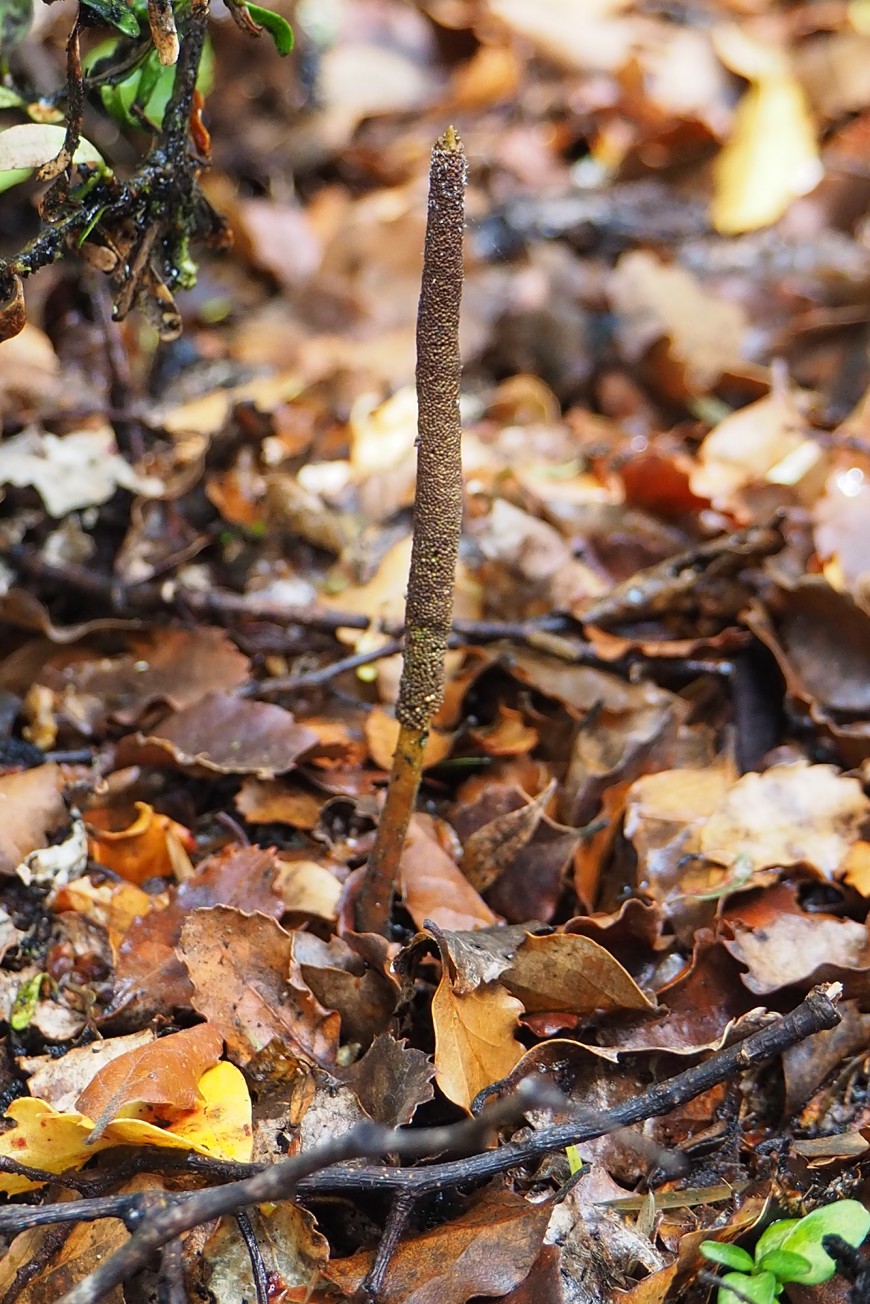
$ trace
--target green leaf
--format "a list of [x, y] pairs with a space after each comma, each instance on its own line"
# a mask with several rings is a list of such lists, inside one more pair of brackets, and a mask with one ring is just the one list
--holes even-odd
[[774, 1249], [760, 1258], [756, 1258], [756, 1269], [772, 1271], [780, 1282], [800, 1281], [803, 1275], [811, 1265], [804, 1255], [781, 1249]]
[[[717, 1304], [742, 1304], [740, 1297], [753, 1301], [753, 1304], [772, 1304], [776, 1296], [777, 1281], [773, 1273], [764, 1272], [759, 1274], [750, 1276], [743, 1273], [731, 1273], [724, 1276], [717, 1294]], [[734, 1291], [727, 1289], [729, 1285], [734, 1287]], [[735, 1291], [741, 1292], [739, 1297]]]
[[[0, 173], [14, 170], [39, 168], [56, 157], [62, 148], [66, 138], [66, 129], [59, 125], [32, 122], [12, 126], [0, 132]], [[82, 138], [73, 157], [76, 163], [103, 166], [102, 156], [90, 142]]]
[[137, 37], [141, 34], [138, 20], [131, 6], [124, 0], [83, 0], [84, 5], [97, 14], [108, 24], [116, 27], [131, 37]]
[[760, 1236], [755, 1248], [755, 1259], [758, 1263], [764, 1256], [774, 1250], [781, 1248], [784, 1241], [790, 1234], [794, 1228], [798, 1226], [800, 1219], [782, 1219], [774, 1222]]
[[702, 1253], [710, 1261], [741, 1272], [752, 1272], [754, 1265], [753, 1258], [748, 1252], [735, 1245], [721, 1243], [713, 1241], [706, 1241], [701, 1244], [700, 1248]]
[[571, 1145], [566, 1148], [566, 1154], [568, 1159], [569, 1171], [572, 1176], [579, 1172], [583, 1166], [583, 1162], [576, 1145]]
[[278, 53], [282, 56], [289, 54], [294, 46], [294, 35], [293, 30], [289, 23], [277, 13], [249, 2], [245, 7], [253, 20], [268, 31], [272, 37]]
[[0, 0], [0, 53], [5, 53], [22, 42], [26, 36], [31, 24], [33, 15], [33, 0]]
[[781, 1249], [803, 1257], [808, 1261], [806, 1270], [788, 1279], [806, 1285], [820, 1284], [829, 1280], [836, 1272], [836, 1265], [822, 1247], [822, 1237], [835, 1233], [853, 1247], [860, 1245], [870, 1230], [870, 1213], [859, 1201], [843, 1200], [813, 1211], [800, 1220], [781, 1245]]
[[18, 988], [9, 1018], [10, 1027], [17, 1032], [25, 1031], [29, 1026], [34, 1016], [41, 993], [43, 981], [47, 976], [44, 972], [38, 972]]

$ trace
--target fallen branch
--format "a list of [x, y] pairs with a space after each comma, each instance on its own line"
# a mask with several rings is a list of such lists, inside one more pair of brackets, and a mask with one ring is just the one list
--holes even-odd
[[[583, 1110], [521, 1142], [419, 1167], [353, 1166], [346, 1161], [362, 1158], [418, 1159], [427, 1155], [478, 1151], [495, 1128], [516, 1120], [530, 1108], [564, 1106], [564, 1098], [537, 1078], [525, 1079], [505, 1097], [489, 1102], [480, 1116], [455, 1125], [428, 1129], [389, 1129], [371, 1123], [358, 1126], [341, 1138], [276, 1165], [237, 1165], [196, 1156], [187, 1156], [186, 1171], [217, 1177], [236, 1176], [224, 1185], [176, 1193], [150, 1193], [92, 1198], [42, 1206], [0, 1208], [0, 1234], [14, 1234], [33, 1227], [111, 1217], [121, 1218], [132, 1233], [130, 1241], [57, 1302], [61, 1304], [96, 1304], [107, 1292], [139, 1271], [154, 1253], [194, 1226], [258, 1203], [299, 1198], [308, 1201], [325, 1195], [393, 1192], [399, 1217], [408, 1203], [430, 1193], [481, 1182], [559, 1150], [665, 1114], [714, 1087], [760, 1065], [819, 1031], [837, 1026], [841, 1017], [834, 1003], [842, 992], [838, 983], [814, 989], [797, 1008], [741, 1042], [711, 1055], [707, 1060], [613, 1108], [601, 1111]], [[151, 1151], [151, 1172], [166, 1164], [177, 1170], [169, 1155]]]

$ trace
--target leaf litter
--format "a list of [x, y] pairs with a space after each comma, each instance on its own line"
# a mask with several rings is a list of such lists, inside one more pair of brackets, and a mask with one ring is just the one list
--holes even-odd
[[[348, 4], [325, 26], [297, 13], [297, 53], [281, 65], [222, 19], [213, 23], [221, 85], [207, 104], [215, 161], [205, 185], [238, 234], [234, 253], [204, 259], [198, 288], [180, 301], [186, 335], [159, 346], [147, 329], [107, 327], [103, 290], [61, 268], [22, 333], [0, 347], [0, 845], [1, 1187], [22, 1217], [0, 1268], [4, 1300], [58, 1301], [125, 1240], [116, 1221], [76, 1222], [64, 1236], [25, 1221], [34, 1204], [82, 1196], [161, 1197], [232, 1176], [348, 1135], [362, 1118], [405, 1130], [455, 1121], [530, 1079], [555, 1083], [577, 1109], [612, 1110], [778, 1021], [819, 983], [841, 985], [843, 1023], [646, 1121], [578, 1144], [582, 1179], [571, 1191], [565, 1149], [479, 1181], [451, 1180], [394, 1219], [376, 1182], [349, 1177], [339, 1201], [326, 1185], [182, 1232], [179, 1253], [187, 1297], [229, 1304], [258, 1288], [281, 1300], [349, 1300], [364, 1282], [380, 1301], [678, 1301], [698, 1282], [701, 1240], [736, 1240], [772, 1207], [789, 1217], [867, 1185], [870, 850], [870, 475], [866, 217], [867, 36], [857, 16], [717, 4], [713, 23], [641, 5], [593, 5], [579, 34], [572, 0]], [[461, 129], [471, 160], [463, 336], [465, 515], [444, 706], [429, 739], [422, 795], [405, 844], [391, 935], [357, 933], [352, 911], [398, 729], [393, 713], [410, 549], [416, 419], [413, 338], [429, 147], [449, 118]], [[503, 1146], [543, 1135], [557, 1115], [540, 1105], [500, 1135]], [[51, 19], [33, 41], [61, 67], [63, 23]], [[147, 1271], [106, 1295], [116, 1304], [150, 1299]], [[26, 230], [28, 206], [10, 194], [9, 230]]]

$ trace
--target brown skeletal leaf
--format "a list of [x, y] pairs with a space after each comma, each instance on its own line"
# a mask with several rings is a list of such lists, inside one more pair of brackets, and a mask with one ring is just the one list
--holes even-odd
[[182, 925], [179, 950], [194, 989], [191, 1004], [222, 1033], [231, 1056], [243, 1065], [274, 1040], [289, 1046], [300, 1059], [323, 1064], [333, 1063], [338, 1044], [340, 1016], [322, 1007], [302, 978], [294, 951], [294, 934], [283, 929], [273, 918], [223, 906], [194, 910]]
[[576, 934], [554, 933], [546, 936], [528, 935], [515, 954], [512, 964], [501, 980], [508, 990], [522, 1002], [527, 1012], [544, 1011], [563, 1011], [587, 1015], [597, 1010], [653, 1010], [656, 1003], [640, 989], [625, 969], [605, 948], [588, 938]]
[[507, 1075], [521, 1056], [522, 1048], [513, 1036], [522, 1005], [499, 984], [485, 984], [464, 995], [458, 995], [453, 989], [448, 975], [444, 974], [432, 999], [431, 1011], [435, 1034], [436, 1081], [448, 1099], [466, 1109], [482, 1089]]
[[471, 835], [465, 844], [461, 864], [462, 871], [475, 890], [481, 892], [489, 888], [532, 838], [546, 808], [556, 790], [556, 780], [552, 778], [543, 791], [517, 810], [510, 811], [486, 824]]
[[184, 769], [200, 769], [221, 774], [252, 774], [265, 779], [290, 770], [298, 757], [317, 742], [317, 734], [296, 722], [291, 712], [272, 704], [238, 699], [223, 693], [215, 692], [208, 694], [192, 706], [170, 716], [151, 735], [135, 734], [122, 739], [118, 746], [117, 761], [118, 766], [135, 764], [174, 765]]
[[125, 1053], [101, 1068], [76, 1101], [77, 1109], [96, 1123], [92, 1138], [96, 1140], [124, 1106], [135, 1102], [168, 1105], [178, 1109], [192, 1109], [199, 1097], [197, 1085], [204, 1072], [218, 1062], [223, 1051], [223, 1036], [217, 1027], [206, 1023], [182, 1031]]
[[[390, 1260], [379, 1298], [385, 1304], [464, 1304], [474, 1296], [503, 1296], [522, 1281], [537, 1258], [550, 1217], [550, 1206], [530, 1203], [497, 1182], [488, 1187], [459, 1218], [423, 1233], [417, 1232], [401, 1240]], [[349, 1296], [358, 1287], [372, 1263], [372, 1251], [360, 1251], [350, 1259], [331, 1259], [324, 1269], [324, 1274]]]

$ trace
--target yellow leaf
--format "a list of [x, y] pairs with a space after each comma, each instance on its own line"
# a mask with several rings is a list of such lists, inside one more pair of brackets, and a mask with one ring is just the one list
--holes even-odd
[[435, 1032], [436, 1079], [445, 1096], [467, 1110], [480, 1090], [505, 1076], [514, 1068], [522, 1053], [522, 1048], [513, 1035], [523, 1005], [497, 984], [484, 984], [464, 995], [456, 995], [446, 974], [441, 980], [432, 1001], [432, 1015]]
[[124, 1112], [129, 1116], [116, 1119], [107, 1129], [106, 1135], [126, 1144], [151, 1144], [174, 1148], [188, 1148], [197, 1152], [238, 1162], [247, 1162], [251, 1159], [253, 1146], [251, 1101], [243, 1075], [237, 1067], [227, 1062], [221, 1062], [205, 1072], [197, 1083], [201, 1100], [189, 1111], [171, 1111], [171, 1119], [165, 1130], [131, 1115], [136, 1114], [147, 1120], [148, 1106], [137, 1105]]
[[[144, 1145], [187, 1150], [241, 1162], [249, 1161], [252, 1153], [251, 1103], [242, 1073], [230, 1063], [221, 1063], [204, 1073], [198, 1084], [200, 1099], [190, 1111], [165, 1111], [174, 1115], [167, 1127], [159, 1127], [146, 1120], [151, 1108], [143, 1104], [131, 1106], [125, 1111], [126, 1116], [111, 1122], [98, 1142], [87, 1144], [95, 1124], [82, 1114], [58, 1112], [44, 1101], [28, 1097], [13, 1101], [6, 1112], [15, 1125], [0, 1136], [0, 1155], [51, 1173], [80, 1168], [97, 1152], [118, 1145]], [[0, 1174], [0, 1190], [10, 1195], [37, 1188], [41, 1183], [13, 1174]]]
[[751, 84], [736, 110], [732, 133], [715, 162], [715, 190], [710, 217], [721, 234], [736, 234], [756, 229], [775, 222], [786, 210], [794, 199], [812, 189], [822, 177], [814, 122], [804, 93], [797, 81], [784, 69], [776, 69]]

